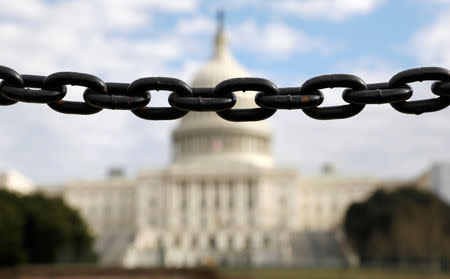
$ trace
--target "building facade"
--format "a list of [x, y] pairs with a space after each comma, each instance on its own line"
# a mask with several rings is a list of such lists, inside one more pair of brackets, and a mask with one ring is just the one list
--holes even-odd
[[[59, 188], [60, 194], [67, 202], [79, 210], [88, 223], [97, 240], [96, 247], [100, 254], [102, 264], [109, 265], [117, 264], [130, 267], [141, 266], [196, 266], [200, 265], [253, 266], [290, 266], [294, 265], [345, 264], [345, 256], [334, 233], [339, 224], [348, 205], [369, 195], [380, 184], [376, 179], [367, 177], [342, 177], [329, 168], [319, 176], [303, 177], [294, 169], [278, 167], [274, 162], [271, 151], [272, 130], [266, 121], [256, 122], [236, 123], [225, 121], [212, 112], [190, 112], [179, 123], [172, 135], [172, 161], [167, 167], [159, 170], [144, 170], [131, 180], [119, 175], [96, 181], [69, 181]], [[198, 72], [191, 83], [192, 87], [213, 87], [218, 83], [229, 78], [250, 76], [248, 72], [232, 57], [227, 45], [227, 39], [223, 30], [219, 28], [215, 40], [215, 51], [213, 57]], [[237, 107], [252, 107], [254, 95], [249, 92], [237, 92]]]
[[450, 204], [450, 162], [435, 162], [432, 166], [419, 177], [415, 182], [417, 184], [423, 188], [429, 189], [430, 191], [434, 193], [440, 198], [447, 203]]
[[434, 192], [445, 201], [450, 204], [450, 162], [443, 162], [441, 163], [437, 163], [433, 165], [430, 171], [431, 188], [433, 192]]
[[12, 191], [25, 194], [29, 193], [35, 190], [35, 186], [33, 182], [18, 171], [10, 169], [0, 173], [0, 189], [4, 189], [10, 191]]

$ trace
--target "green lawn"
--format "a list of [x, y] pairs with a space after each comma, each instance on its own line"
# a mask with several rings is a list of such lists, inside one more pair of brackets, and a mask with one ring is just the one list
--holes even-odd
[[423, 279], [430, 278], [437, 279], [450, 278], [450, 273], [441, 273], [422, 271], [401, 271], [379, 270], [349, 269], [268, 269], [223, 269], [219, 272], [221, 278], [238, 279], [318, 279], [404, 279]]

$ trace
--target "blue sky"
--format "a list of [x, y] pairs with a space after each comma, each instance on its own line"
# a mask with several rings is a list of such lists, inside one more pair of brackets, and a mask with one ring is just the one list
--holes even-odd
[[[296, 0], [265, 1], [257, 0], [205, 1], [107, 0], [52, 1], [38, 0], [0, 1], [0, 30], [2, 37], [0, 48], [0, 64], [14, 68], [20, 73], [45, 75], [64, 70], [93, 73], [106, 81], [130, 82], [144, 76], [173, 76], [189, 81], [199, 67], [211, 56], [217, 9], [225, 9], [225, 27], [229, 36], [233, 55], [255, 76], [267, 78], [279, 86], [299, 86], [307, 79], [317, 75], [336, 73], [356, 74], [368, 82], [386, 81], [396, 72], [409, 68], [423, 66], [450, 67], [450, 1], [442, 0]], [[170, 161], [170, 132], [178, 122], [173, 121], [151, 122], [138, 119], [128, 112], [104, 111], [92, 116], [74, 116], [60, 114], [43, 105], [19, 104], [0, 109], [0, 169], [15, 168], [39, 183], [59, 183], [72, 178], [102, 177], [109, 165], [121, 165], [131, 176], [140, 168], [160, 168]], [[416, 116], [399, 114], [387, 105], [367, 107], [359, 116], [347, 120], [321, 121], [309, 119], [300, 111], [279, 111], [270, 121], [275, 131], [273, 151], [279, 164], [297, 168], [305, 175], [315, 173], [323, 162], [333, 162], [343, 174], [379, 176], [385, 178], [410, 178], [420, 174], [435, 161], [450, 161], [450, 127], [448, 123], [450, 109], [426, 115]], [[430, 83], [414, 84], [414, 99], [432, 96], [427, 87]], [[326, 105], [343, 103], [337, 90], [326, 90]], [[82, 88], [71, 87], [67, 99], [80, 100]], [[167, 103], [163, 96], [151, 101], [155, 104]]]

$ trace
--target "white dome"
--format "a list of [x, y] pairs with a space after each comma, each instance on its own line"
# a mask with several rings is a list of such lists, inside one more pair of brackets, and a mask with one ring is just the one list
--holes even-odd
[[245, 77], [250, 75], [248, 71], [244, 67], [239, 64], [231, 54], [227, 44], [227, 39], [223, 30], [219, 30], [215, 40], [215, 52], [211, 60], [206, 63], [197, 73], [194, 77], [191, 83], [192, 87], [211, 87], [215, 86], [219, 82], [230, 78], [237, 77]]
[[[173, 134], [173, 149], [175, 162], [197, 161], [224, 160], [237, 161], [241, 163], [259, 166], [272, 166], [273, 162], [270, 151], [271, 139], [271, 130], [266, 121], [252, 122], [230, 122], [222, 119], [214, 112], [190, 112], [183, 118]], [[220, 26], [215, 39], [215, 51], [213, 57], [196, 73], [191, 84], [192, 87], [213, 87], [224, 80], [237, 77], [246, 77], [250, 76], [247, 70], [238, 63], [231, 54], [227, 44], [227, 37]], [[247, 91], [247, 92], [236, 92], [237, 102], [234, 108], [249, 108], [256, 107], [253, 100], [255, 93]]]

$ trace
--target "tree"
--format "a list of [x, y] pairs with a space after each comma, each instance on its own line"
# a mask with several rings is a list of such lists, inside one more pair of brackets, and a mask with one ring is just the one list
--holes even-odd
[[405, 262], [410, 263], [427, 262], [431, 263], [448, 262], [450, 258], [450, 207], [432, 193], [420, 190], [412, 185], [408, 185], [390, 192], [379, 190], [369, 197], [367, 201], [352, 204], [346, 212], [344, 227], [347, 237], [351, 245], [358, 254], [362, 262], [380, 261], [396, 263]]
[[95, 261], [95, 255], [92, 248], [93, 239], [90, 235], [86, 226], [77, 211], [67, 206], [61, 198], [49, 198], [40, 194], [24, 195], [24, 196], [0, 190], [0, 265], [6, 266], [24, 263], [67, 263], [90, 262]]
[[12, 265], [25, 262], [26, 252], [23, 247], [23, 242], [24, 222], [22, 213], [16, 205], [15, 197], [6, 193], [0, 193], [0, 265]]

